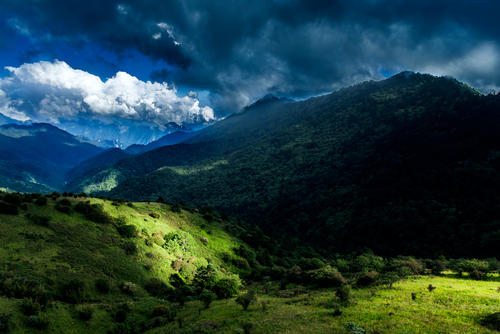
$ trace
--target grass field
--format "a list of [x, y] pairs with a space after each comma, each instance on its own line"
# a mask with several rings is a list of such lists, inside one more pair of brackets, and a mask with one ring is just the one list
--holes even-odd
[[[225, 333], [243, 332], [243, 325], [251, 322], [254, 333], [350, 333], [343, 327], [346, 323], [353, 322], [362, 327], [369, 333], [496, 333], [480, 325], [480, 320], [485, 315], [500, 311], [500, 283], [493, 281], [476, 281], [443, 277], [432, 277], [422, 276], [396, 283], [392, 289], [354, 289], [354, 302], [349, 306], [341, 308], [342, 312], [341, 316], [334, 316], [335, 295], [333, 290], [314, 290], [303, 293], [291, 298], [282, 298], [269, 294], [260, 294], [257, 302], [245, 311], [232, 300], [217, 301], [208, 309], [198, 313], [202, 306], [197, 302], [189, 303], [180, 314], [184, 319], [184, 323], [190, 324], [186, 332], [202, 330]], [[175, 323], [168, 328], [171, 332], [180, 331]], [[437, 288], [430, 293], [427, 288], [430, 283]], [[418, 293], [415, 301], [411, 299], [412, 292]], [[163, 333], [161, 328], [147, 333]], [[262, 302], [266, 305], [263, 311]]]
[[[18, 215], [0, 215], [0, 287], [4, 293], [0, 298], [0, 334], [2, 330], [2, 316], [7, 316], [9, 333], [129, 333], [386, 333], [497, 333], [479, 324], [484, 316], [500, 311], [500, 279], [496, 273], [484, 281], [476, 281], [466, 277], [457, 279], [453, 273], [446, 272], [441, 276], [417, 276], [395, 283], [392, 288], [353, 288], [351, 302], [344, 306], [335, 295], [335, 289], [310, 289], [290, 284], [283, 290], [278, 282], [252, 285], [244, 288], [257, 291], [258, 300], [245, 310], [235, 302], [235, 298], [214, 301], [207, 310], [199, 300], [189, 299], [183, 306], [150, 296], [144, 287], [152, 277], [167, 282], [173, 274], [178, 274], [188, 280], [192, 279], [195, 272], [211, 262], [220, 277], [237, 277], [238, 270], [227, 257], [238, 259], [235, 249], [243, 243], [228, 233], [226, 223], [194, 211], [183, 210], [159, 203], [135, 203], [130, 205], [97, 199], [90, 199], [121, 224], [134, 225], [136, 234], [127, 238], [119, 233], [119, 224], [100, 224], [90, 221], [75, 210], [77, 203], [88, 199], [70, 198], [71, 208], [68, 214], [55, 210], [56, 201], [52, 200], [42, 207], [29, 202]], [[23, 310], [27, 295], [7, 297], [5, 286], [17, 288], [13, 284], [18, 278], [39, 284], [56, 297], [38, 312], [38, 319], [46, 324], [46, 328], [42, 330], [27, 326], [29, 316]], [[60, 295], [60, 285], [75, 278], [83, 282], [85, 293], [78, 302], [64, 302]], [[105, 278], [110, 284], [110, 291], [102, 294], [94, 287], [98, 278]], [[152, 312], [159, 306], [165, 306], [174, 312], [170, 316], [153, 317]], [[138, 252], [129, 255], [122, 247], [125, 242], [134, 242]], [[46, 225], [34, 223], [32, 216], [50, 217]], [[85, 320], [79, 315], [82, 309], [92, 309], [91, 318]], [[133, 287], [133, 293], [125, 293], [121, 287], [125, 282]], [[125, 318], [117, 319], [120, 310], [126, 310]], [[170, 244], [164, 242], [169, 239], [176, 241]], [[429, 292], [428, 285], [436, 288]]]

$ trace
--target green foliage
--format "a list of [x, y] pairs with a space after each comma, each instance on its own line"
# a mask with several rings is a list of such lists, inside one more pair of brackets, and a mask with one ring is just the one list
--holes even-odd
[[343, 306], [346, 306], [350, 304], [352, 298], [352, 294], [351, 287], [348, 285], [342, 285], [335, 290], [335, 294]]
[[347, 283], [346, 279], [343, 276], [337, 269], [330, 266], [331, 265], [327, 265], [323, 267], [323, 268], [307, 272], [308, 278], [306, 282], [322, 287], [337, 287]]
[[100, 278], [95, 281], [95, 287], [96, 291], [102, 294], [106, 294], [109, 293], [110, 289], [110, 284], [108, 280], [103, 278]]
[[118, 232], [122, 237], [127, 238], [131, 238], [136, 237], [138, 232], [135, 226], [136, 225], [117, 225], [116, 228]]
[[367, 272], [363, 272], [358, 278], [356, 282], [357, 286], [367, 286], [374, 285], [377, 281], [380, 275], [378, 272], [374, 271], [369, 271]]
[[124, 241], [121, 246], [127, 255], [136, 255], [138, 251], [138, 249], [135, 243], [132, 241], [126, 240], [128, 241]]
[[6, 193], [3, 197], [3, 201], [14, 206], [18, 207], [23, 201], [23, 197], [21, 194], [17, 193]]
[[21, 310], [23, 314], [27, 316], [36, 315], [41, 311], [41, 305], [36, 301], [30, 298], [24, 298], [21, 303]]
[[47, 329], [49, 325], [49, 322], [45, 315], [32, 315], [25, 318], [25, 325], [28, 327], [38, 330], [42, 331]]
[[30, 215], [29, 218], [34, 224], [46, 227], [49, 227], [50, 217], [46, 216]]
[[160, 218], [160, 215], [158, 213], [154, 212], [150, 212], [149, 215], [150, 216], [153, 218], [158, 219]]
[[6, 314], [2, 313], [0, 313], [0, 333], [8, 333], [9, 331], [9, 324], [10, 316]]
[[78, 316], [79, 319], [83, 321], [89, 321], [92, 317], [93, 313], [93, 309], [91, 306], [87, 305], [82, 305], [84, 306], [79, 306], [76, 308], [76, 312]]
[[344, 324], [344, 328], [348, 331], [349, 334], [364, 334], [366, 333], [365, 329], [353, 322], [349, 322]]
[[[379, 82], [370, 82], [347, 88], [325, 96], [294, 103], [269, 103], [255, 105], [202, 131], [190, 143], [165, 147], [127, 159], [99, 172], [95, 177], [120, 173], [117, 186], [106, 194], [113, 196], [144, 200], [161, 197], [167, 201], [181, 201], [194, 206], [209, 206], [261, 226], [267, 232], [271, 233], [276, 244], [293, 251], [299, 240], [314, 247], [325, 256], [329, 254], [356, 252], [366, 247], [382, 255], [411, 254], [427, 257], [442, 254], [455, 257], [466, 256], [486, 257], [495, 254], [500, 236], [498, 232], [500, 209], [497, 204], [497, 194], [500, 184], [498, 145], [500, 99], [496, 96], [483, 96], [452, 79], [416, 74], [404, 74]], [[377, 264], [370, 268], [361, 263], [362, 270], [383, 272]]]
[[188, 233], [181, 231], [176, 232], [172, 232], [165, 235], [164, 238], [165, 242], [163, 246], [169, 253], [174, 254], [178, 254], [191, 253], [194, 247], [194, 240], [192, 236]]
[[45, 206], [47, 203], [47, 197], [43, 196], [41, 196], [37, 198], [34, 203], [38, 206]]
[[0, 201], [0, 214], [13, 215], [18, 215], [18, 210], [17, 206], [4, 202]]
[[489, 269], [489, 262], [487, 261], [475, 259], [458, 259], [450, 261], [449, 266], [452, 270], [456, 272], [461, 276], [466, 272], [469, 273], [470, 277], [474, 279], [483, 279], [486, 275]]
[[166, 299], [171, 293], [171, 288], [169, 288], [167, 284], [159, 279], [155, 278], [151, 278], [145, 285], [144, 288], [151, 296], [153, 296]]
[[57, 297], [61, 300], [66, 302], [74, 304], [83, 302], [87, 296], [86, 285], [85, 287], [85, 282], [79, 279], [75, 278], [64, 282], [61, 282], [59, 286], [58, 291]]
[[395, 283], [401, 279], [401, 276], [394, 272], [388, 272], [381, 274], [378, 280], [378, 283], [387, 287], [388, 288], [392, 288], [394, 283]]
[[200, 293], [206, 289], [211, 289], [215, 286], [216, 282], [216, 271], [213, 266], [209, 264], [208, 266], [198, 268], [192, 282], [193, 287]]
[[212, 289], [215, 293], [216, 294], [218, 299], [225, 299], [230, 298], [236, 295], [237, 294], [239, 289], [240, 283], [236, 278], [225, 278], [217, 281], [216, 282]]
[[134, 296], [138, 293], [139, 289], [137, 285], [132, 282], [125, 281], [120, 284], [119, 288], [122, 293], [129, 296]]
[[500, 312], [495, 312], [495, 313], [487, 315], [481, 320], [481, 324], [486, 327], [491, 329], [494, 330], [500, 331]]
[[325, 264], [321, 259], [315, 258], [303, 258], [299, 261], [298, 265], [304, 270], [312, 270], [319, 269], [325, 266]]
[[202, 302], [206, 310], [207, 309], [208, 309], [210, 305], [213, 301], [217, 299], [217, 295], [213, 292], [209, 290], [206, 289], [202, 291], [199, 297], [199, 298]]
[[170, 207], [171, 211], [175, 213], [181, 213], [181, 206], [177, 203], [173, 203], [175, 204], [171, 204]]
[[253, 303], [257, 302], [257, 298], [256, 294], [254, 290], [249, 290], [248, 292], [244, 294], [239, 296], [235, 299], [236, 303], [240, 304], [242, 306], [243, 310], [247, 310], [249, 306]]
[[90, 202], [80, 202], [75, 205], [74, 210], [84, 215], [86, 219], [96, 223], [103, 224], [109, 224], [113, 223], [113, 219], [108, 213], [103, 210], [103, 207], [96, 204], [90, 204]]

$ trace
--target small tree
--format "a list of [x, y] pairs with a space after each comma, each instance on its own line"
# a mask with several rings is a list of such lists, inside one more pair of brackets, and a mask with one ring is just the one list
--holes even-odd
[[213, 292], [205, 289], [206, 290], [203, 290], [199, 297], [202, 302], [203, 302], [205, 309], [208, 309], [210, 305], [212, 302], [213, 301], [217, 299], [217, 295]]
[[351, 287], [348, 285], [342, 285], [342, 286], [336, 289], [335, 293], [336, 295], [339, 299], [341, 304], [345, 306], [349, 305], [350, 302], [352, 298]]
[[247, 310], [250, 305], [251, 304], [257, 301], [257, 297], [256, 296], [255, 291], [251, 290], [246, 293], [237, 297], [235, 301], [242, 306], [244, 310]]
[[398, 281], [400, 278], [400, 277], [397, 273], [393, 272], [388, 272], [381, 275], [380, 276], [379, 282], [381, 285], [385, 285], [387, 288], [392, 289], [394, 283]]

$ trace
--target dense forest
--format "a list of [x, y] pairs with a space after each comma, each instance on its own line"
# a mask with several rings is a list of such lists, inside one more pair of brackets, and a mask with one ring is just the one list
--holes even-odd
[[168, 202], [178, 202], [201, 207], [210, 207], [259, 227], [276, 239], [275, 248], [295, 249], [304, 243], [325, 254], [333, 252], [347, 253], [364, 248], [383, 255], [452, 256], [490, 256], [498, 254], [500, 238], [499, 174], [500, 160], [500, 95], [484, 96], [454, 79], [405, 72], [383, 81], [368, 82], [340, 90], [331, 94], [298, 102], [269, 97], [204, 130], [184, 143], [165, 147], [119, 161], [113, 165], [83, 176], [68, 186], [69, 190], [84, 190], [111, 197], [135, 200], [155, 200], [159, 197]]

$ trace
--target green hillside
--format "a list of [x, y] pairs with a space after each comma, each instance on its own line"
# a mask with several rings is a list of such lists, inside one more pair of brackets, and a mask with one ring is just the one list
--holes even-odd
[[324, 253], [333, 252], [347, 253], [365, 247], [383, 255], [452, 256], [494, 256], [499, 240], [500, 136], [500, 95], [484, 96], [454, 79], [405, 72], [380, 82], [368, 82], [340, 90], [331, 94], [298, 102], [292, 102], [273, 99], [258, 103], [204, 130], [183, 144], [166, 147], [126, 159], [81, 179], [79, 184], [70, 183], [71, 191], [86, 191], [112, 197], [151, 201], [159, 196], [170, 202], [182, 202], [189, 205], [211, 207], [260, 226], [284, 247], [294, 249], [305, 242]]
[[[174, 204], [114, 201], [55, 193], [45, 196], [33, 194], [0, 193], [0, 333], [305, 333], [333, 332], [344, 333], [396, 333], [492, 333], [499, 323], [491, 319], [500, 306], [499, 277], [500, 263], [495, 259], [417, 259], [409, 257], [383, 258], [369, 252], [341, 256], [332, 253], [327, 257], [319, 257], [313, 250], [304, 248], [286, 252], [257, 230], [247, 229], [223, 219], [215, 212], [187, 208]], [[251, 248], [243, 239], [256, 246]]]
[[[235, 261], [240, 257], [234, 253], [243, 243], [224, 231], [226, 223], [214, 217], [159, 203], [121, 203], [95, 199], [65, 197], [51, 198], [44, 204], [46, 197], [23, 195], [18, 215], [0, 215], [0, 313], [12, 315], [9, 321], [12, 333], [23, 333], [32, 325], [29, 321], [48, 321], [50, 332], [79, 333], [88, 332], [105, 333], [113, 327], [111, 316], [130, 303], [133, 309], [130, 321], [135, 322], [149, 319], [149, 313], [156, 306], [166, 303], [157, 297], [174, 294], [174, 287], [191, 291], [194, 296], [198, 288], [205, 283], [200, 276], [202, 272], [217, 285], [226, 283], [237, 288], [240, 284], [239, 271], [228, 259]], [[91, 322], [82, 322], [75, 318], [75, 312], [80, 312], [80, 304], [89, 305], [93, 312]], [[2, 211], [13, 206], [0, 201]], [[20, 311], [27, 307], [36, 308], [22, 315]], [[42, 320], [28, 317], [39, 313]], [[7, 202], [16, 202], [11, 198], [17, 195], [8, 196]]]

